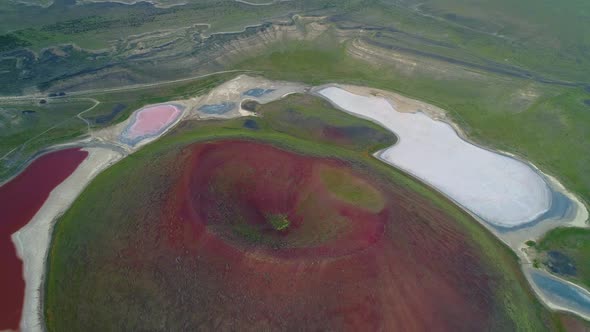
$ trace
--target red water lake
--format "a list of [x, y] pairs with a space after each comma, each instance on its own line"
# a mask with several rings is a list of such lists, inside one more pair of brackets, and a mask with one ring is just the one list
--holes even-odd
[[0, 276], [0, 330], [9, 329], [18, 329], [24, 300], [25, 283], [23, 278], [22, 263], [17, 255], [15, 247], [11, 239], [11, 235], [27, 224], [42, 206], [52, 190], [67, 178], [89, 154], [79, 148], [70, 148], [46, 154], [33, 161], [25, 170], [9, 182], [0, 187], [0, 260], [2, 272]]

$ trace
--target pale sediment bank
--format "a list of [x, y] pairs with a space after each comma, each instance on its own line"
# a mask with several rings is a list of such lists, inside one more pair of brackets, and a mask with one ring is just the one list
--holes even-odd
[[64, 181], [53, 190], [43, 205], [28, 224], [12, 235], [13, 240], [19, 256], [23, 262], [25, 285], [25, 293], [24, 306], [20, 325], [21, 331], [43, 331], [44, 325], [42, 311], [43, 284], [47, 257], [53, 227], [57, 218], [64, 213], [93, 178], [103, 170], [122, 158], [122, 155], [111, 150], [100, 148], [84, 148], [90, 154], [84, 162]]
[[242, 103], [246, 100], [252, 100], [261, 104], [265, 104], [283, 98], [289, 94], [298, 93], [304, 93], [308, 87], [304, 85], [290, 82], [273, 81], [262, 78], [245, 75], [240, 75], [234, 79], [224, 83], [196, 101], [195, 105], [187, 116], [188, 118], [209, 119], [225, 119], [242, 116], [256, 115], [252, 112], [241, 108]]
[[172, 1], [166, 4], [165, 1], [161, 1], [139, 0], [77, 0], [76, 3], [80, 5], [82, 4], [101, 3], [116, 3], [124, 5], [133, 5], [144, 2], [149, 3], [157, 8], [170, 8], [172, 7], [186, 5], [187, 3], [183, 1]]

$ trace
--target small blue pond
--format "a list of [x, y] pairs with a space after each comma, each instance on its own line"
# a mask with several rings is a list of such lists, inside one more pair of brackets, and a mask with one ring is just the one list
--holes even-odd
[[253, 97], [260, 97], [264, 95], [265, 94], [275, 91], [274, 89], [270, 89], [254, 88], [255, 89], [251, 89], [243, 93], [243, 95]]
[[222, 102], [224, 103], [216, 104], [204, 105], [197, 109], [200, 111], [206, 114], [214, 114], [218, 115], [226, 113], [234, 109], [236, 105], [234, 102]]
[[538, 287], [548, 296], [554, 301], [560, 305], [569, 307], [576, 310], [587, 314], [590, 313], [590, 293], [568, 283], [560, 281], [544, 274], [538, 272], [532, 271], [531, 274], [533, 280]]
[[258, 130], [259, 129], [259, 125], [258, 124], [255, 120], [251, 119], [244, 120], [243, 127], [254, 130]]

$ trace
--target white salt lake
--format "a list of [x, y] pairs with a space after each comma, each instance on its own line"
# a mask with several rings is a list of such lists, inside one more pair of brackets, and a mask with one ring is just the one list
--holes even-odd
[[415, 176], [445, 194], [450, 198], [485, 221], [495, 226], [510, 228], [532, 222], [550, 209], [552, 194], [549, 187], [541, 176], [530, 166], [518, 160], [474, 145], [462, 139], [449, 124], [431, 118], [423, 112], [410, 113], [398, 112], [387, 99], [357, 95], [337, 87], [329, 87], [318, 91], [321, 95], [346, 112], [375, 121], [396, 134], [399, 140], [396, 144], [382, 151], [378, 155], [382, 160]]

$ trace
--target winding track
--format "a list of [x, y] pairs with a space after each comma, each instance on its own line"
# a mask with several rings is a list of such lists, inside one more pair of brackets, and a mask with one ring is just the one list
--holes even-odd
[[[248, 70], [227, 70], [223, 71], [219, 71], [175, 80], [151, 83], [131, 85], [107, 89], [92, 89], [72, 92], [67, 95], [69, 96], [81, 96], [91, 94], [115, 92], [128, 91], [157, 86], [189, 81], [227, 73], [260, 73], [260, 71]], [[18, 96], [8, 96], [0, 97], [0, 101], [10, 101], [31, 100], [35, 100], [43, 98], [47, 98], [46, 94], [37, 93], [39, 94], [33, 94]]]
[[[17, 150], [21, 148], [30, 142], [42, 136], [53, 129], [56, 128], [70, 120], [72, 118], [67, 118], [51, 127], [39, 134], [29, 139], [23, 143], [17, 146], [8, 152], [4, 155], [0, 157], [0, 161], [5, 159], [12, 153]], [[95, 103], [94, 105], [87, 109], [79, 113], [75, 116], [87, 124], [87, 130], [90, 130], [91, 123], [81, 115], [90, 111], [100, 104], [100, 101], [93, 98], [72, 98], [68, 100], [82, 101], [83, 100], [89, 100]]]

